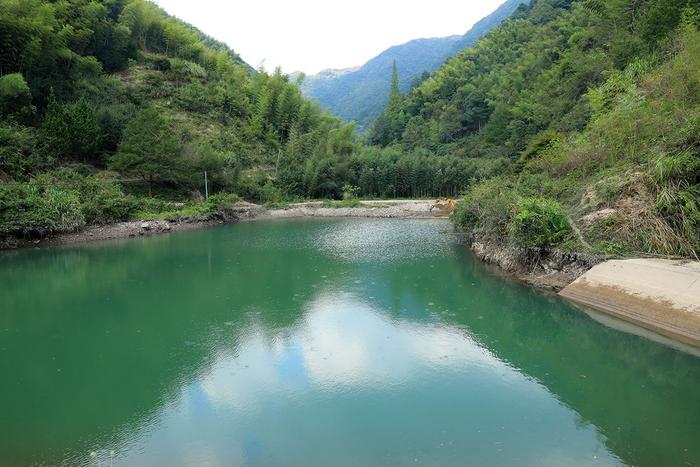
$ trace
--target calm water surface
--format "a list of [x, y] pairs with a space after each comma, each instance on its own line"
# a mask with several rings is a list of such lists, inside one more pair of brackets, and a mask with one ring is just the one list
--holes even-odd
[[698, 465], [700, 461], [700, 359], [603, 326], [563, 301], [501, 278], [474, 259], [442, 221], [319, 220], [252, 223], [158, 237], [47, 250], [3, 253], [0, 262], [0, 464], [137, 465], [363, 466], [368, 465], [650, 465]]

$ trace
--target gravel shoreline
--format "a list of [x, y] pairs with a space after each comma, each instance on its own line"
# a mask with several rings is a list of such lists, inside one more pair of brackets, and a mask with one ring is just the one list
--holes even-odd
[[448, 211], [433, 208], [435, 202], [427, 200], [388, 200], [363, 202], [357, 207], [326, 207], [320, 202], [298, 203], [283, 209], [269, 209], [250, 203], [240, 203], [227, 212], [176, 220], [146, 220], [132, 221], [103, 225], [88, 226], [76, 232], [56, 234], [45, 238], [28, 238], [10, 237], [0, 238], [0, 250], [8, 250], [26, 248], [43, 248], [99, 241], [149, 236], [198, 229], [239, 222], [263, 220], [313, 217], [380, 218], [445, 218], [449, 215]]

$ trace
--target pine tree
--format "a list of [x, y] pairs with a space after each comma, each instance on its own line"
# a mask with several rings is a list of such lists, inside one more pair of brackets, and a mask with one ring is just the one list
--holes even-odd
[[385, 146], [399, 139], [406, 124], [406, 116], [403, 110], [404, 100], [400, 90], [397, 65], [394, 60], [392, 72], [392, 78], [386, 107], [383, 114], [377, 119], [370, 134], [370, 143]]
[[155, 109], [146, 109], [139, 112], [136, 117], [126, 128], [123, 140], [116, 155], [112, 158], [110, 166], [114, 169], [124, 173], [137, 175], [143, 178], [148, 184], [149, 196], [151, 196], [154, 183], [159, 180], [176, 181], [182, 174], [184, 166], [181, 154], [181, 147], [178, 135], [173, 131], [168, 121]]
[[69, 145], [68, 149], [71, 156], [75, 156], [82, 160], [97, 160], [96, 153], [99, 146], [100, 136], [100, 129], [96, 119], [94, 109], [85, 98], [81, 97], [79, 100], [65, 109], [65, 114], [67, 122], [67, 137]]
[[390, 87], [386, 111], [390, 113], [399, 112], [401, 108], [403, 100], [399, 85], [398, 71], [396, 61], [393, 62], [391, 85]]
[[53, 88], [51, 88], [49, 94], [47, 108], [40, 132], [41, 138], [44, 142], [45, 153], [52, 157], [59, 157], [65, 154], [68, 148], [69, 142], [67, 136], [67, 127], [64, 108], [57, 100], [54, 93]]

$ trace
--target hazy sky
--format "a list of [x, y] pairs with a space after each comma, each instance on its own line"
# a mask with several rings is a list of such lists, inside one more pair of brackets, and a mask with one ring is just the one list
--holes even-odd
[[271, 70], [280, 64], [285, 72], [302, 71], [311, 74], [327, 68], [344, 68], [360, 65], [390, 46], [400, 44], [416, 38], [445, 36], [464, 33], [477, 21], [497, 8], [505, 0], [361, 0], [341, 1], [325, 0], [155, 0], [166, 11], [194, 25], [209, 35], [226, 43], [241, 55], [250, 64], [256, 68], [264, 59], [265, 68]]

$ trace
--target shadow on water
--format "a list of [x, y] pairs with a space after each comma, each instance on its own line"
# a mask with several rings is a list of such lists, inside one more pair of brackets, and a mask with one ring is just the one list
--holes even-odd
[[[473, 341], [499, 360], [541, 386], [577, 415], [580, 426], [593, 425], [602, 443], [623, 463], [634, 465], [698, 464], [700, 448], [696, 440], [700, 428], [699, 359], [632, 335], [605, 328], [566, 302], [497, 276], [467, 253], [453, 238], [438, 235], [444, 226], [435, 222], [371, 222], [336, 220], [316, 222], [296, 221], [239, 225], [167, 236], [49, 250], [19, 252], [0, 256], [0, 371], [5, 375], [0, 402], [0, 452], [7, 463], [57, 462], [86, 463], [85, 453], [107, 445], [128, 453], [178, 405], [185, 391], [194, 389], [220, 366], [223, 354], [233, 361], [257, 344], [265, 354], [283, 353], [288, 370], [310, 373], [310, 361], [288, 362], [309, 339], [317, 346], [323, 338], [307, 336], [320, 319], [348, 320], [317, 325], [324, 331], [357, 328], [358, 336], [372, 331], [361, 327], [363, 318], [372, 326], [386, 326], [387, 339], [393, 328], [410, 329], [414, 336], [436, 327]], [[385, 349], [375, 343], [384, 336], [371, 336], [370, 348]], [[345, 314], [327, 314], [347, 302]], [[391, 365], [376, 371], [390, 379]], [[320, 396], [315, 403], [322, 408], [328, 401]], [[338, 367], [318, 367], [332, 373]], [[419, 412], [422, 399], [412, 405]]]

